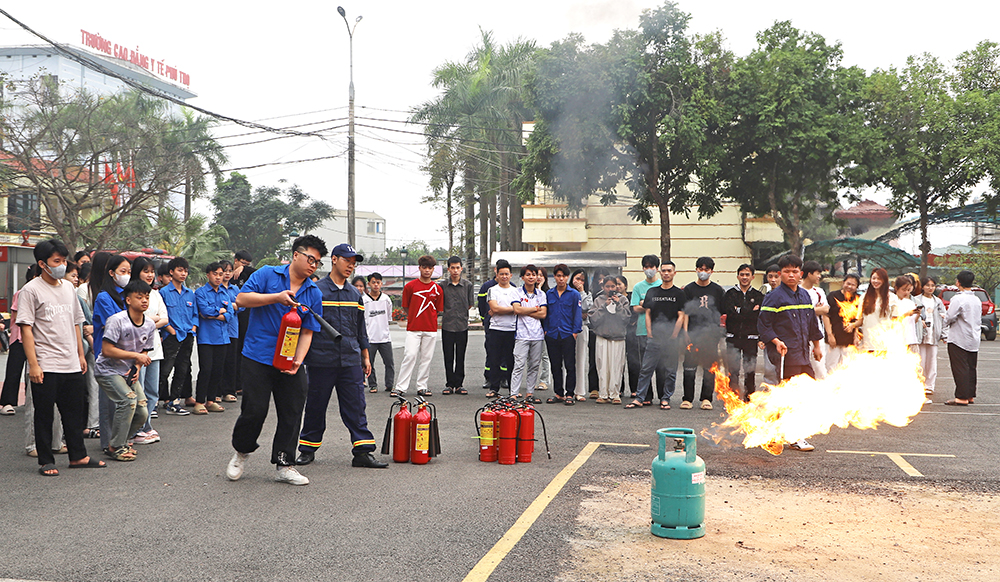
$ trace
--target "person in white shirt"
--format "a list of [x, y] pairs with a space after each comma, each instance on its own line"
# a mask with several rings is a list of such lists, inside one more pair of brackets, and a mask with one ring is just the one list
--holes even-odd
[[392, 315], [393, 306], [391, 298], [380, 290], [384, 281], [380, 272], [373, 272], [368, 277], [368, 292], [362, 294], [365, 311], [366, 328], [370, 344], [369, 351], [371, 359], [371, 373], [367, 379], [367, 384], [371, 393], [378, 392], [378, 384], [374, 364], [375, 354], [381, 356], [385, 370], [384, 381], [386, 392], [391, 392], [394, 385], [394, 364], [389, 327]]
[[914, 296], [915, 304], [924, 306], [919, 315], [921, 325], [923, 328], [917, 348], [921, 361], [921, 367], [925, 378], [924, 383], [926, 399], [924, 404], [932, 404], [930, 397], [934, 394], [937, 374], [937, 367], [938, 341], [946, 341], [948, 329], [945, 322], [946, 312], [942, 300], [935, 296], [936, 282], [931, 276], [922, 278], [922, 293]]
[[546, 293], [537, 288], [538, 268], [533, 265], [526, 265], [521, 271], [522, 287], [518, 288], [519, 296], [512, 306], [517, 317], [513, 358], [514, 362], [510, 385], [511, 397], [519, 397], [520, 389], [523, 379], [527, 377], [526, 401], [535, 405], [542, 402], [533, 395], [538, 378], [544, 340], [542, 321], [547, 315], [547, 302]]
[[974, 403], [977, 385], [977, 364], [981, 335], [981, 316], [982, 302], [972, 291], [975, 275], [968, 270], [959, 272], [955, 281], [960, 291], [951, 298], [945, 319], [948, 326], [948, 354], [956, 387], [955, 398], [945, 401], [946, 405], [966, 406]]
[[898, 300], [895, 294], [889, 292], [889, 281], [887, 271], [882, 268], [878, 268], [871, 274], [868, 288], [865, 293], [862, 303], [862, 318], [854, 323], [849, 325], [847, 331], [853, 331], [860, 327], [862, 335], [861, 344], [861, 350], [872, 351], [883, 350], [886, 339], [883, 336], [890, 325], [892, 319], [901, 315], [898, 306]]
[[[825, 293], [819, 285], [822, 277], [822, 266], [816, 261], [806, 261], [802, 266], [803, 274], [801, 287], [806, 290], [812, 302], [814, 311], [816, 315], [820, 330], [825, 333], [825, 328], [822, 317], [829, 313], [830, 307]], [[826, 375], [826, 358], [828, 351], [828, 345], [826, 341], [820, 341], [823, 358], [818, 361], [814, 359], [810, 361], [814, 371], [816, 379], [824, 379]]]
[[912, 298], [913, 280], [909, 275], [903, 275], [896, 278], [894, 287], [898, 301], [899, 312], [903, 314], [903, 330], [904, 342], [912, 353], [918, 353], [917, 346], [920, 339], [917, 326], [923, 324], [918, 321], [920, 312], [924, 307], [918, 307]]

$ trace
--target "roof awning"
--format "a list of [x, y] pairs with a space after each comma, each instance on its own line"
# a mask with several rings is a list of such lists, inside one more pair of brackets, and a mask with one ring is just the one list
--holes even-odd
[[805, 257], [819, 254], [834, 253], [837, 261], [859, 259], [866, 263], [872, 263], [891, 271], [920, 267], [920, 259], [904, 250], [893, 247], [883, 242], [856, 238], [846, 238], [844, 239], [833, 239], [815, 242], [805, 247]]

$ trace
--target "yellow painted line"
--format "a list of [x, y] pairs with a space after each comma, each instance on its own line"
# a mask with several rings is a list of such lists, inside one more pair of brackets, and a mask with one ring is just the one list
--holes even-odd
[[476, 565], [463, 580], [463, 582], [485, 582], [505, 557], [509, 553], [574, 474], [592, 455], [602, 445], [610, 446], [649, 447], [644, 444], [589, 442], [573, 460], [559, 472], [521, 515], [515, 523]]
[[918, 471], [901, 456], [901, 455], [893, 453], [887, 453], [886, 456], [894, 462], [907, 474], [912, 477], [923, 477], [923, 474]]
[[949, 458], [954, 458], [956, 455], [945, 454], [898, 453], [888, 452], [832, 450], [827, 450], [828, 453], [856, 454], [877, 455], [884, 455], [891, 460], [908, 475], [912, 477], [923, 477], [923, 475], [903, 458], [905, 456], [930, 457]]

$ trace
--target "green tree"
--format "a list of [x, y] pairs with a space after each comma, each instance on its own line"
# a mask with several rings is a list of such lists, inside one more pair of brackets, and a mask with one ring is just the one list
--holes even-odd
[[971, 270], [975, 275], [975, 285], [987, 290], [992, 300], [994, 291], [1000, 286], [1000, 252], [989, 250], [982, 250], [976, 249], [967, 253], [947, 255], [941, 263], [944, 275], [939, 284], [954, 284], [957, 274], [963, 270]]
[[[41, 209], [41, 230], [52, 231], [72, 248], [102, 248], [139, 215], [150, 216], [159, 201], [184, 182], [181, 151], [177, 144], [169, 140], [171, 124], [164, 102], [139, 92], [130, 92], [98, 97], [82, 91], [64, 95], [52, 77], [28, 81], [21, 94], [25, 101], [0, 118], [0, 129], [13, 188], [7, 195], [38, 199]], [[115, 187], [120, 191], [116, 194], [102, 176], [106, 165], [116, 171], [119, 162], [124, 170], [133, 168], [135, 178], [128, 177]]]
[[555, 195], [574, 207], [584, 204], [591, 194], [600, 194], [604, 204], [615, 201], [614, 188], [623, 180], [636, 199], [629, 215], [644, 224], [654, 220], [650, 208], [659, 210], [661, 256], [671, 257], [670, 213], [687, 213], [695, 207], [702, 217], [714, 215], [721, 207], [718, 194], [720, 148], [719, 125], [726, 120], [721, 96], [734, 57], [722, 48], [721, 36], [690, 37], [686, 33], [690, 17], [669, 0], [658, 9], [643, 11], [638, 31], [618, 31], [607, 45], [582, 46], [582, 37], [572, 36], [540, 55], [528, 84], [529, 101], [536, 110], [538, 123], [528, 142], [529, 154], [519, 186], [523, 196], [533, 190], [536, 179], [553, 187]]
[[721, 170], [726, 181], [725, 195], [741, 204], [744, 211], [754, 215], [770, 215], [781, 229], [792, 252], [801, 255], [803, 247], [803, 222], [821, 207], [838, 205], [838, 188], [844, 184], [844, 167], [850, 163], [862, 135], [862, 117], [859, 97], [865, 73], [857, 68], [845, 68], [840, 65], [842, 52], [839, 44], [830, 45], [818, 34], [801, 32], [786, 21], [778, 23], [757, 35], [758, 48], [736, 62], [727, 99], [732, 116], [724, 131], [726, 158]]
[[975, 97], [971, 88], [968, 93], [956, 86], [958, 77], [935, 57], [925, 54], [908, 58], [906, 67], [898, 71], [893, 68], [875, 71], [866, 83], [867, 121], [872, 134], [856, 173], [863, 177], [863, 183], [886, 188], [891, 192], [890, 207], [901, 214], [918, 212], [921, 241], [921, 276], [926, 275], [930, 248], [928, 233], [929, 215], [946, 210], [954, 201], [964, 205], [973, 192], [973, 188], [987, 176], [988, 168], [974, 121], [986, 114], [976, 110], [988, 104], [987, 100]]
[[208, 218], [197, 213], [184, 221], [174, 210], [167, 208], [161, 215], [155, 231], [161, 238], [156, 246], [163, 249], [169, 254], [186, 258], [191, 266], [189, 278], [190, 285], [203, 284], [207, 279], [203, 269], [209, 264], [219, 260], [231, 258], [233, 251], [227, 247], [228, 232], [219, 224], [208, 225]]
[[216, 190], [211, 200], [215, 210], [214, 224], [221, 225], [228, 234], [229, 246], [235, 250], [247, 250], [257, 259], [270, 256], [290, 258], [289, 246], [294, 235], [308, 233], [333, 216], [334, 208], [324, 202], [312, 200], [298, 186], [293, 185], [283, 190], [276, 186], [259, 187], [251, 192], [251, 186], [245, 175], [233, 171], [228, 179], [216, 183]]
[[454, 221], [458, 214], [457, 205], [461, 204], [462, 193], [460, 188], [456, 189], [456, 181], [460, 164], [455, 142], [445, 139], [433, 139], [428, 146], [428, 161], [420, 170], [428, 174], [431, 194], [423, 197], [421, 202], [444, 208], [446, 219], [446, 229], [448, 236], [448, 249], [455, 249], [454, 235], [455, 231]]
[[183, 109], [181, 118], [172, 121], [170, 131], [164, 138], [177, 147], [181, 153], [181, 167], [184, 177], [184, 205], [183, 214], [184, 220], [190, 220], [191, 214], [192, 199], [205, 192], [207, 183], [204, 176], [211, 174], [217, 182], [222, 179], [221, 166], [227, 163], [228, 159], [222, 146], [211, 137], [211, 128], [216, 123], [214, 119], [201, 116], [195, 117], [189, 110]]

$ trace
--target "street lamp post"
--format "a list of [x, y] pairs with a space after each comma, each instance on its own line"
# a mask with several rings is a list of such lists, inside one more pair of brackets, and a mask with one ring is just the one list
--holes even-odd
[[405, 271], [407, 263], [408, 250], [404, 247], [405, 248], [400, 249], [400, 254], [402, 258], [403, 262], [403, 285], [405, 288], [406, 280], [406, 271]]
[[352, 247], [356, 247], [355, 171], [355, 140], [354, 117], [354, 102], [355, 94], [353, 80], [353, 33], [358, 23], [362, 20], [362, 16], [357, 17], [352, 28], [346, 17], [346, 12], [343, 7], [338, 6], [337, 10], [344, 20], [349, 35], [350, 57], [349, 113], [348, 169], [348, 210], [347, 214], [348, 228], [348, 242]]

